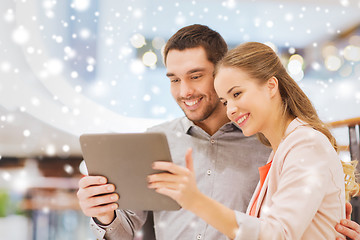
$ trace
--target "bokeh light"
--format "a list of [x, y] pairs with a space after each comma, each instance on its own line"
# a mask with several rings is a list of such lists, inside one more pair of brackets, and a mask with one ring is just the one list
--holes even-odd
[[151, 51], [147, 51], [149, 52], [144, 53], [144, 56], [143, 54], [142, 60], [145, 66], [150, 66], [148, 67], [154, 66], [157, 62], [157, 57], [155, 53]]
[[360, 47], [351, 45], [349, 45], [345, 47], [344, 52], [344, 58], [349, 61], [360, 61]]
[[141, 48], [142, 47], [146, 44], [145, 37], [143, 35], [136, 33], [138, 34], [133, 35], [130, 39], [130, 41], [133, 47], [137, 48]]
[[342, 60], [337, 56], [331, 55], [325, 58], [325, 67], [330, 71], [335, 71], [339, 70], [342, 64]]
[[160, 50], [165, 44], [165, 40], [163, 38], [159, 37], [155, 37], [152, 41], [152, 44], [154, 48]]

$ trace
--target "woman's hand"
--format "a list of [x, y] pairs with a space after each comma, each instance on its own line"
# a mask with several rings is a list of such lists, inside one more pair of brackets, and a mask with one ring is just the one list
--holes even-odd
[[200, 192], [196, 185], [195, 175], [192, 156], [192, 151], [190, 148], [185, 155], [186, 164], [186, 168], [167, 162], [155, 162], [153, 168], [159, 170], [167, 171], [170, 173], [161, 173], [148, 176], [149, 187], [154, 189], [160, 193], [168, 196], [177, 201], [183, 208], [192, 212], [220, 231], [231, 239], [235, 238], [238, 227], [236, 219], [235, 212], [222, 204], [206, 196]]
[[185, 157], [186, 163], [186, 168], [174, 164], [174, 163], [159, 161], [153, 163], [153, 169], [165, 171], [168, 171], [168, 173], [161, 173], [155, 174], [148, 176], [148, 187], [156, 190], [157, 192], [170, 197], [179, 203], [183, 208], [191, 211], [196, 205], [197, 199], [200, 199], [201, 193], [197, 188], [192, 156], [192, 149], [189, 149], [186, 153]]

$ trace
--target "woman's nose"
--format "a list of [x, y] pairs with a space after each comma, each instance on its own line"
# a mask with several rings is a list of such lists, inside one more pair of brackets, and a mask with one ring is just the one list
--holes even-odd
[[236, 106], [228, 102], [227, 107], [227, 116], [231, 119], [235, 114], [237, 110]]

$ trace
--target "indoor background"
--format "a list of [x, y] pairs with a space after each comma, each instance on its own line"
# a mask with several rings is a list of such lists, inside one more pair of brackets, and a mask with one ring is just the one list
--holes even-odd
[[[309, 96], [323, 121], [328, 122], [360, 117], [360, 0], [250, 0], [185, 0], [181, 1], [165, 0], [62, 0], [2, 0], [0, 4], [0, 239], [31, 240], [95, 239], [88, 227], [88, 219], [80, 211], [76, 200], [77, 183], [82, 174], [86, 173], [82, 159], [78, 137], [84, 133], [107, 132], [140, 132], [151, 126], [184, 115], [171, 96], [162, 58], [162, 49], [167, 39], [181, 27], [196, 23], [205, 24], [217, 31], [223, 36], [231, 48], [245, 41], [257, 41], [267, 44], [277, 51], [289, 73]], [[341, 145], [349, 145], [347, 127], [332, 130]], [[350, 154], [346, 150], [341, 153], [341, 159], [350, 161]]]

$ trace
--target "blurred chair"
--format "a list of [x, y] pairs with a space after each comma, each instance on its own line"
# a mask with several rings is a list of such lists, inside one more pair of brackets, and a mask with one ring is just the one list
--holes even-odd
[[[349, 136], [349, 147], [340, 146], [340, 149], [349, 149], [351, 160], [355, 160], [359, 161], [359, 162], [357, 166], [357, 172], [359, 175], [360, 171], [360, 142], [359, 138], [360, 134], [360, 117], [355, 118], [347, 119], [329, 123], [329, 125], [333, 128], [346, 127], [348, 128]], [[360, 223], [360, 201], [359, 196], [355, 197], [350, 201], [353, 207], [352, 217], [351, 218], [358, 223]]]

